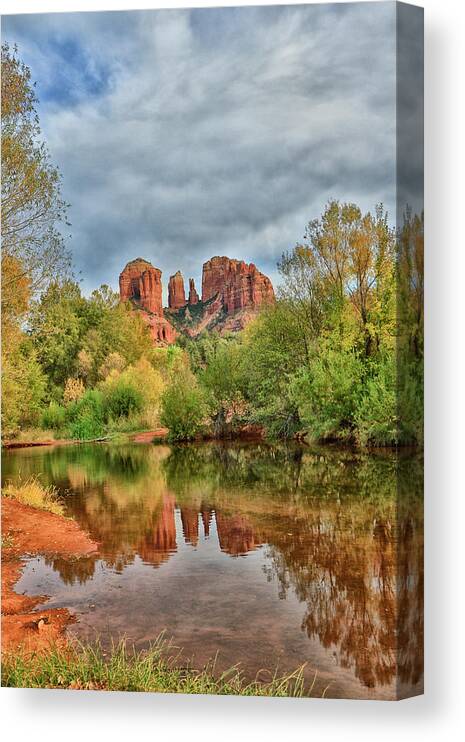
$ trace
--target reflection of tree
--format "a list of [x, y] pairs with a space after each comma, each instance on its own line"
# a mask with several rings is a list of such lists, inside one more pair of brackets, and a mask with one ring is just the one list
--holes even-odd
[[[421, 679], [423, 663], [423, 610], [421, 501], [404, 502], [396, 518], [396, 500], [392, 500], [388, 509], [386, 504], [380, 518], [376, 508], [352, 507], [348, 512], [346, 507], [329, 503], [317, 513], [306, 513], [305, 521], [295, 529], [300, 535], [299, 540], [274, 536], [269, 549], [275, 575], [283, 598], [290, 587], [307, 607], [302, 626], [310, 638], [317, 637], [323, 646], [334, 651], [342, 667], [354, 667], [355, 676], [367, 687], [387, 684], [397, 678], [406, 685], [413, 685]], [[407, 469], [400, 473], [404, 490]]]
[[[417, 520], [421, 509], [422, 461], [407, 455], [366, 455], [327, 448], [296, 453], [292, 448], [276, 448], [264, 445], [260, 448], [214, 446], [176, 448], [163, 462], [169, 486], [181, 484], [180, 501], [196, 499], [198, 492], [207, 492], [215, 510], [220, 546], [229, 554], [244, 554], [266, 541], [272, 565], [266, 568], [269, 579], [277, 578], [281, 598], [291, 588], [306, 606], [302, 627], [310, 637], [317, 637], [324, 647], [333, 650], [342, 666], [353, 668], [355, 674], [366, 687], [389, 684], [398, 676], [405, 683], [416, 683], [420, 679], [422, 663], [422, 588], [417, 554], [421, 554], [421, 525]], [[407, 616], [412, 630], [397, 632], [402, 616]], [[414, 524], [414, 536], [408, 539], [407, 523]]]
[[[368, 455], [330, 447], [305, 449], [293, 446], [226, 444], [181, 446], [131, 447], [104, 457], [98, 447], [89, 450], [83, 460], [70, 449], [57, 450], [59, 465], [62, 489], [71, 491], [66, 500], [69, 511], [100, 545], [99, 558], [120, 571], [139, 554], [143, 561], [156, 567], [169, 559], [176, 549], [175, 511], [178, 507], [185, 542], [195, 547], [215, 520], [220, 549], [231, 556], [244, 555], [265, 543], [267, 557], [264, 568], [269, 581], [276, 581], [281, 599], [291, 590], [304, 605], [302, 629], [334, 655], [341, 666], [350, 668], [364, 686], [386, 685], [396, 680], [400, 688], [420, 681], [422, 669], [423, 612], [421, 495], [422, 489], [422, 461], [417, 457], [395, 454]], [[66, 582], [84, 581], [93, 575], [96, 557], [70, 561], [56, 558], [52, 563]], [[91, 450], [98, 451], [96, 465], [87, 459]], [[48, 471], [59, 467], [51, 462]], [[69, 452], [67, 469], [63, 464]]]
[[396, 672], [395, 649], [395, 554], [390, 524], [377, 522], [373, 526], [371, 518], [348, 522], [339, 509], [330, 508], [307, 520], [304, 538], [297, 549], [289, 540], [271, 547], [277, 577], [284, 592], [292, 587], [306, 606], [302, 627], [310, 638], [317, 637], [325, 648], [334, 650], [342, 667], [353, 667], [356, 675], [363, 684], [369, 687], [390, 682]]
[[52, 566], [54, 570], [58, 573], [65, 584], [72, 585], [76, 583], [83, 584], [94, 575], [96, 562], [99, 557], [95, 555], [84, 557], [80, 557], [76, 559], [65, 558], [61, 557], [45, 558], [45, 562], [48, 566]]
[[414, 515], [402, 521], [398, 526], [399, 535], [398, 542], [397, 601], [398, 613], [397, 617], [398, 649], [398, 681], [400, 692], [403, 685], [415, 684], [421, 680], [423, 672], [424, 649], [423, 642], [424, 638], [423, 581], [423, 525], [418, 515]]
[[[44, 485], [54, 485], [66, 499], [70, 489], [74, 494], [86, 491], [88, 487], [103, 484], [113, 477], [120, 483], [126, 483], [132, 486], [149, 473], [150, 465], [144, 452], [140, 446], [98, 445], [81, 444], [76, 446], [55, 447], [51, 449], [35, 448], [24, 449], [4, 457], [3, 477], [26, 479], [37, 474]], [[159, 452], [166, 454], [168, 449], [160, 447]]]

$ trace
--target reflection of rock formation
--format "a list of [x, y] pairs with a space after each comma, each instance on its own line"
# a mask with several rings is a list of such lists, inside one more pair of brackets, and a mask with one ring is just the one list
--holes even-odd
[[256, 538], [252, 527], [248, 519], [240, 515], [226, 516], [217, 510], [216, 513], [216, 522], [219, 542], [221, 550], [233, 556], [244, 555], [258, 547], [260, 543]]
[[153, 529], [147, 532], [142, 541], [137, 545], [136, 549], [138, 553], [144, 561], [154, 566], [158, 566], [162, 563], [168, 560], [172, 553], [176, 552], [176, 530], [174, 514], [174, 508], [175, 506], [174, 497], [170, 495], [165, 495], [163, 502], [162, 512], [154, 519]]
[[201, 506], [201, 515], [204, 531], [205, 537], [208, 538], [210, 534], [210, 525], [212, 518], [212, 511], [208, 510]]
[[198, 542], [199, 534], [199, 513], [197, 508], [181, 507], [180, 511], [184, 538], [186, 543], [190, 543], [191, 545], [196, 546]]

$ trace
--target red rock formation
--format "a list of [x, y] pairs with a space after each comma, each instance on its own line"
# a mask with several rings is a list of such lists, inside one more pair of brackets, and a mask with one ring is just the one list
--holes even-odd
[[[194, 338], [214, 324], [215, 328], [218, 332], [235, 332], [244, 328], [256, 314], [257, 308], [275, 301], [274, 291], [270, 280], [257, 269], [255, 265], [224, 257], [214, 257], [203, 265], [202, 284], [202, 301], [207, 303], [202, 312], [191, 315], [188, 306], [197, 304], [200, 300], [193, 279], [189, 279], [189, 294], [187, 302], [182, 274], [178, 272], [169, 278], [168, 301], [170, 312], [179, 312], [178, 316], [172, 315], [172, 322], [181, 323], [181, 331]], [[119, 277], [121, 301], [130, 301], [140, 308], [142, 317], [149, 326], [154, 342], [158, 344], [172, 344], [176, 337], [176, 330], [164, 315], [162, 304], [162, 290], [161, 271], [142, 258], [138, 258], [127, 264]], [[178, 311], [186, 306], [185, 314]]]
[[142, 273], [140, 280], [140, 286], [141, 306], [148, 311], [160, 317], [163, 317], [162, 294], [161, 271], [151, 266]]
[[161, 271], [142, 258], [137, 258], [126, 265], [119, 278], [120, 296], [122, 302], [131, 301], [140, 307], [142, 317], [149, 327], [154, 342], [158, 344], [172, 344], [176, 337], [176, 331], [168, 321], [163, 317]]
[[177, 334], [175, 329], [165, 317], [160, 317], [148, 313], [144, 311], [141, 311], [141, 316], [148, 326], [149, 326], [152, 338], [157, 345], [162, 344], [170, 344], [174, 343]]
[[176, 310], [186, 306], [186, 301], [185, 290], [183, 277], [180, 271], [177, 271], [176, 274], [172, 275], [169, 280], [168, 291], [168, 305], [170, 309]]
[[126, 265], [119, 278], [120, 292], [120, 297], [122, 302], [131, 300], [139, 304], [141, 308], [163, 318], [161, 271], [153, 266], [147, 261], [141, 258], [137, 258]]
[[245, 308], [257, 308], [264, 304], [272, 303], [275, 299], [274, 292], [270, 279], [260, 272], [253, 263], [247, 264], [242, 261], [217, 256], [203, 264], [202, 285], [202, 301], [205, 302], [218, 294], [227, 313], [231, 314]]
[[199, 295], [195, 287], [195, 283], [193, 278], [189, 278], [189, 294], [188, 303], [191, 304], [197, 304], [199, 301]]

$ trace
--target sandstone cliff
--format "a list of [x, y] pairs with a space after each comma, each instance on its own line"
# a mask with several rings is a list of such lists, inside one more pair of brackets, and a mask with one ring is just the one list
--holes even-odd
[[217, 256], [203, 264], [202, 281], [202, 301], [196, 290], [194, 280], [189, 278], [189, 294], [186, 301], [184, 280], [180, 270], [170, 277], [168, 287], [168, 307], [165, 317], [162, 302], [162, 272], [140, 257], [127, 264], [119, 277], [121, 301], [130, 301], [141, 310], [142, 317], [149, 326], [155, 342], [165, 344], [174, 342], [177, 331], [194, 338], [205, 330], [214, 329], [219, 332], [237, 332], [246, 326], [253, 318], [261, 307], [274, 302], [275, 298], [273, 287], [269, 278], [259, 271], [253, 263], [247, 264], [243, 261]]
[[169, 344], [174, 342], [176, 335], [176, 331], [164, 316], [162, 300], [162, 290], [161, 271], [143, 258], [137, 258], [126, 265], [119, 277], [120, 297], [122, 302], [130, 301], [140, 308], [142, 317], [149, 327], [154, 341], [158, 343]]
[[202, 282], [202, 301], [205, 302], [219, 294], [225, 311], [229, 315], [246, 308], [256, 309], [262, 305], [271, 303], [275, 301], [274, 291], [270, 279], [260, 272], [253, 263], [247, 264], [242, 261], [217, 256], [208, 261], [203, 265]]
[[137, 258], [126, 265], [119, 277], [120, 293], [121, 301], [133, 301], [140, 305], [140, 307], [161, 317], [163, 316], [161, 271], [153, 266], [147, 261], [141, 258]]
[[186, 300], [184, 282], [183, 276], [179, 270], [173, 275], [169, 278], [168, 292], [168, 305], [170, 309], [177, 310], [186, 305]]
[[194, 305], [198, 303], [200, 299], [199, 295], [195, 287], [195, 283], [193, 278], [189, 278], [189, 294], [188, 303], [192, 305]]

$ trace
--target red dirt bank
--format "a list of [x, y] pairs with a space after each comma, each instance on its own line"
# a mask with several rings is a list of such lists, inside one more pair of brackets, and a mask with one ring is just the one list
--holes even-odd
[[2, 601], [2, 650], [14, 649], [20, 645], [27, 650], [45, 649], [50, 642], [61, 637], [66, 626], [74, 620], [66, 609], [51, 609], [34, 612], [33, 608], [39, 603], [45, 602], [46, 596], [26, 596], [15, 593], [13, 589], [21, 574], [23, 563], [20, 558], [25, 554], [58, 555], [68, 558], [86, 556], [97, 551], [97, 546], [79, 527], [75, 522], [58, 515], [36, 509], [2, 496], [2, 538], [12, 538], [13, 545], [2, 548], [2, 577], [1, 581]]

